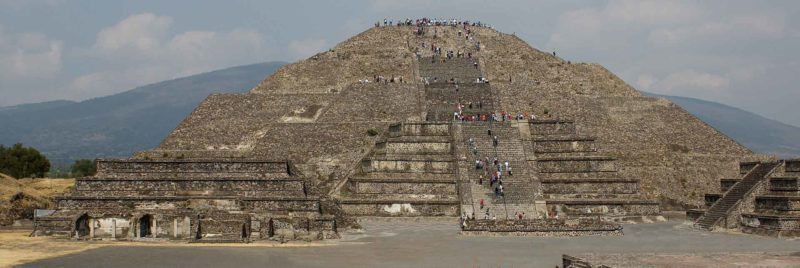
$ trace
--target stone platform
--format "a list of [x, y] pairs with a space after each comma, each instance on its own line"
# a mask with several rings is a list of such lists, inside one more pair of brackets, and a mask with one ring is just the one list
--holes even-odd
[[266, 239], [294, 239], [302, 237], [321, 239], [338, 237], [335, 217], [324, 210], [319, 198], [307, 195], [306, 181], [288, 161], [239, 160], [228, 159], [147, 160], [141, 159], [113, 160], [97, 159], [97, 175], [76, 179], [76, 188], [64, 196], [56, 198], [58, 210], [51, 214], [36, 218], [34, 235], [57, 235], [81, 239], [106, 239], [129, 240], [164, 239], [177, 240], [239, 242]]

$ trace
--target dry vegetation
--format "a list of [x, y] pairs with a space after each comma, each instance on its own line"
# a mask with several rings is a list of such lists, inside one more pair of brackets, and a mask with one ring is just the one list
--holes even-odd
[[0, 226], [9, 225], [18, 219], [31, 219], [35, 208], [54, 208], [53, 197], [65, 192], [73, 186], [75, 182], [74, 179], [53, 179], [49, 178], [33, 179], [16, 179], [0, 173]]

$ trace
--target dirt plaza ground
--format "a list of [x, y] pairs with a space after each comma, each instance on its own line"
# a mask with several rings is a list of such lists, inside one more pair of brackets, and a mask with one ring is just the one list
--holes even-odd
[[[599, 256], [599, 259], [612, 260], [627, 256], [638, 256], [640, 263], [655, 267], [670, 267], [671, 263], [681, 263], [683, 267], [728, 266], [795, 267], [800, 261], [800, 256], [792, 253], [800, 250], [800, 240], [781, 239], [730, 233], [712, 233], [692, 229], [687, 223], [676, 221], [648, 224], [624, 225], [625, 236], [617, 237], [481, 237], [459, 235], [455, 219], [391, 220], [372, 219], [363, 221], [364, 231], [346, 233], [341, 240], [333, 240], [310, 244], [297, 242], [281, 245], [266, 243], [256, 243], [244, 245], [209, 245], [195, 246], [187, 244], [161, 243], [114, 243], [63, 256], [26, 263], [22, 267], [107, 267], [111, 264], [116, 267], [382, 267], [554, 267], [560, 264], [562, 254]], [[683, 257], [684, 262], [676, 262]]]

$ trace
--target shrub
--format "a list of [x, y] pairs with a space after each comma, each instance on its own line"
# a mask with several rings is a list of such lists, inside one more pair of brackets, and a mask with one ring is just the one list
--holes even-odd
[[94, 161], [87, 159], [79, 159], [81, 160], [76, 160], [74, 164], [70, 168], [72, 175], [76, 177], [82, 177], [91, 176], [96, 173], [96, 165]]
[[374, 136], [378, 135], [378, 131], [374, 129], [372, 129], [372, 128], [368, 130], [367, 133], [370, 136]]
[[10, 147], [5, 147], [0, 144], [0, 172], [16, 178], [35, 177], [43, 177], [50, 169], [51, 165], [48, 159], [37, 150], [31, 147], [23, 147], [23, 145], [18, 143]]

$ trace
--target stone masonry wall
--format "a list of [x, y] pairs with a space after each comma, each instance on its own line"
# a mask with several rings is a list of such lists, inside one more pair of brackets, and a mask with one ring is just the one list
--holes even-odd
[[97, 172], [101, 177], [105, 174], [124, 173], [231, 173], [267, 173], [288, 174], [288, 162], [249, 161], [245, 160], [228, 161], [214, 160], [148, 160], [144, 161], [136, 160], [97, 160]]

